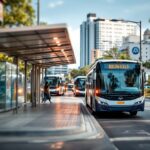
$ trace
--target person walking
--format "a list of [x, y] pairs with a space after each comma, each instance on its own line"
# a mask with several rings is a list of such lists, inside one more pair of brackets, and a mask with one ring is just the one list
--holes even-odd
[[46, 80], [44, 87], [44, 97], [42, 102], [44, 102], [48, 99], [51, 104], [51, 97], [50, 93], [49, 86], [48, 82]]

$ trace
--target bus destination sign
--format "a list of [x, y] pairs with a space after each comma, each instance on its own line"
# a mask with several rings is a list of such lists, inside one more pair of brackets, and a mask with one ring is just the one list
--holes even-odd
[[108, 67], [108, 69], [129, 69], [129, 66], [126, 64], [109, 64]]

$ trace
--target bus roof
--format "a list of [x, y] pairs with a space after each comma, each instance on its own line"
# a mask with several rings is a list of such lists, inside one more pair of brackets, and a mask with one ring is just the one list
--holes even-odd
[[63, 77], [60, 75], [47, 75], [44, 77]]
[[79, 78], [86, 78], [86, 76], [78, 76], [73, 79], [75, 80]]
[[93, 63], [90, 68], [90, 71], [93, 67], [94, 66], [99, 62], [104, 62], [102, 63], [107, 62], [124, 62], [137, 63], [141, 63], [139, 61], [131, 60], [115, 59], [99, 59]]
[[136, 63], [140, 61], [131, 60], [127, 60], [117, 59], [108, 59], [110, 60], [106, 59], [101, 59], [95, 62], [132, 62]]
[[105, 62], [107, 63], [108, 62], [122, 62], [135, 63], [142, 63], [139, 61], [134, 60], [130, 60], [116, 59], [99, 59], [93, 63], [90, 68], [86, 76], [87, 76], [96, 65], [98, 62], [106, 63]]

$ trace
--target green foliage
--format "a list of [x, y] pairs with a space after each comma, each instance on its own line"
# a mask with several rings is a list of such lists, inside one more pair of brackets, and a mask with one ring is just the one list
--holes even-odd
[[150, 69], [150, 61], [146, 61], [148, 62], [143, 63], [143, 66], [146, 68]]
[[12, 63], [13, 62], [13, 58], [12, 57], [8, 57], [7, 55], [0, 53], [0, 61], [6, 61]]
[[6, 26], [6, 25], [13, 26], [17, 26], [22, 25], [29, 26], [33, 24], [34, 18], [35, 17], [34, 13], [35, 13], [31, 3], [33, 1], [31, 0], [4, 0], [4, 20], [3, 25]]
[[129, 55], [127, 51], [127, 50], [120, 52], [117, 48], [113, 48], [105, 52], [104, 57], [103, 55], [103, 59], [130, 59]]
[[[18, 64], [19, 62], [19, 71], [23, 73], [24, 73], [25, 68], [24, 67], [24, 61], [20, 60], [19, 60]], [[29, 78], [32, 66], [31, 64], [27, 64], [27, 78]]]
[[85, 76], [88, 72], [90, 66], [86, 66], [84, 67], [83, 67], [79, 69], [73, 69], [70, 73], [71, 77], [74, 78], [77, 76], [80, 76], [78, 75], [83, 76], [81, 75]]
[[[34, 18], [35, 17], [34, 13], [35, 13], [33, 8], [32, 5], [32, 0], [3, 0], [4, 4], [4, 19], [3, 26], [20, 26], [20, 25], [29, 26], [33, 24]], [[0, 53], [0, 61], [7, 61], [12, 63], [13, 62], [13, 58], [11, 58], [6, 55]], [[19, 70], [24, 73], [24, 62], [20, 60], [19, 61]], [[28, 65], [27, 70], [27, 76], [29, 76], [31, 68], [31, 65]]]

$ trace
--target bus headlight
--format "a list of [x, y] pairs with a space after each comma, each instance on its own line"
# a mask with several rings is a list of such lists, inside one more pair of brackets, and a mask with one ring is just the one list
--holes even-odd
[[137, 105], [142, 104], [144, 101], [144, 96], [143, 96], [139, 98], [138, 98], [136, 102], [133, 104]]
[[57, 87], [56, 90], [59, 91], [60, 89], [60, 87]]
[[79, 91], [80, 90], [76, 89], [76, 93], [79, 93]]
[[139, 101], [134, 104], [138, 105], [142, 103], [142, 102], [143, 101]]
[[22, 94], [23, 93], [23, 89], [18, 88], [20, 89], [18, 89], [18, 94]]

